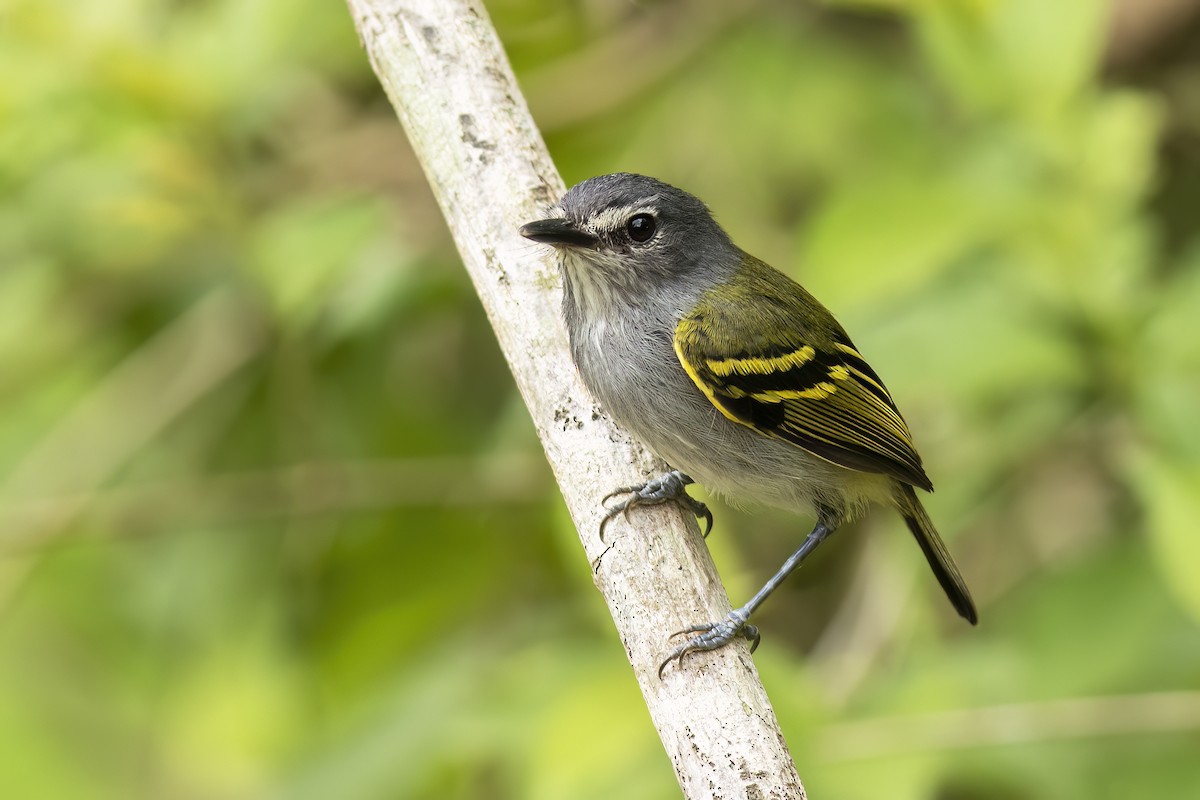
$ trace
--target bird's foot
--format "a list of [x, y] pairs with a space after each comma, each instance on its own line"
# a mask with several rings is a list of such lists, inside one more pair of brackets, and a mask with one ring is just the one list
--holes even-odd
[[610, 493], [603, 498], [602, 504], [619, 495], [630, 495], [622, 501], [607, 507], [607, 511], [600, 525], [600, 537], [603, 542], [605, 528], [610, 521], [619, 514], [627, 515], [630, 510], [638, 506], [647, 505], [656, 505], [673, 501], [678, 503], [693, 513], [699, 519], [705, 519], [706, 525], [703, 534], [706, 538], [713, 526], [713, 515], [706, 505], [690, 496], [685, 488], [694, 482], [691, 478], [676, 469], [657, 478], [638, 486], [623, 487]]
[[761, 635], [757, 627], [748, 623], [749, 614], [743, 609], [736, 609], [719, 622], [694, 625], [672, 634], [672, 637], [681, 635], [699, 633], [674, 649], [660, 665], [658, 675], [662, 680], [664, 670], [672, 661], [681, 662], [683, 657], [689, 653], [715, 650], [727, 645], [737, 638], [745, 638], [751, 642], [750, 650], [752, 654], [761, 641]]

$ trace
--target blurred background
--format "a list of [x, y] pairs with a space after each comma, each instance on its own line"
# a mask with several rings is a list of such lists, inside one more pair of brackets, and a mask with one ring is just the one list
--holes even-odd
[[[660, 798], [679, 792], [535, 436], [421, 173], [340, 3], [287, 0], [0, 0], [0, 480], [0, 792], [24, 798]], [[567, 184], [610, 170], [646, 171], [701, 195], [739, 243], [802, 281], [840, 316], [904, 409], [938, 491], [928, 501], [981, 605], [977, 630], [955, 617], [898, 518], [884, 513], [842, 533], [765, 607], [757, 662], [812, 797], [987, 799], [1193, 797], [1200, 791], [1200, 151], [1200, 2], [1181, 0], [700, 1], [492, 0], [487, 4]], [[798, 544], [811, 520], [718, 507], [711, 548], [733, 601], [742, 603]]]

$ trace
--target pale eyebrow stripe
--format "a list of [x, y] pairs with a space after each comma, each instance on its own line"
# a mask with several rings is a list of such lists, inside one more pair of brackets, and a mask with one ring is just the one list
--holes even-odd
[[[640, 213], [647, 213], [657, 217], [658, 213], [658, 207], [643, 202], [639, 204], [607, 208], [588, 221], [594, 230], [612, 230], [620, 226], [626, 219]], [[657, 195], [648, 199], [652, 200], [657, 199]]]

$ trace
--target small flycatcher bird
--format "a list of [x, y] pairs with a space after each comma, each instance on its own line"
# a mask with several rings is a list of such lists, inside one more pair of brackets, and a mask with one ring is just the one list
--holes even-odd
[[767, 597], [830, 534], [877, 502], [899, 511], [957, 612], [974, 625], [978, 617], [966, 584], [913, 488], [933, 491], [906, 424], [884, 384], [830, 312], [798, 283], [737, 247], [698, 198], [653, 178], [624, 173], [595, 177], [570, 188], [550, 217], [522, 226], [520, 235], [559, 249], [564, 287], [563, 309], [573, 357], [587, 386], [612, 416], [674, 470], [643, 485], [617, 490], [625, 499], [609, 508], [605, 521], [636, 506], [675, 500], [712, 525], [709, 510], [685, 492], [695, 480], [716, 494], [815, 515], [817, 523], [800, 546], [750, 601], [719, 621], [694, 625], [678, 633], [695, 635], [669, 653], [658, 671], [690, 652], [718, 649], [741, 635], [757, 647], [760, 632], [747, 621]]

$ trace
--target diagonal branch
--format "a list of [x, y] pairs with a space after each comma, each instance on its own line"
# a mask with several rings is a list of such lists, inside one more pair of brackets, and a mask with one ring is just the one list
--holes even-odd
[[694, 655], [659, 681], [655, 671], [667, 648], [666, 634], [701, 618], [722, 619], [731, 609], [694, 521], [672, 507], [639, 509], [630, 522], [610, 525], [607, 548], [598, 538], [602, 498], [610, 488], [636, 483], [662, 467], [611, 422], [588, 395], [571, 361], [559, 312], [560, 282], [553, 256], [516, 235], [520, 224], [543, 216], [563, 188], [489, 20], [478, 0], [347, 0], [360, 38], [421, 162], [523, 396], [594, 571], [594, 579], [609, 607], [653, 720], [687, 797], [803, 798], [805, 794], [744, 641], [711, 654]]

